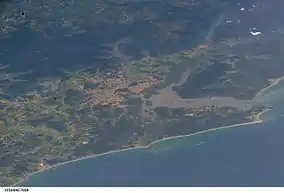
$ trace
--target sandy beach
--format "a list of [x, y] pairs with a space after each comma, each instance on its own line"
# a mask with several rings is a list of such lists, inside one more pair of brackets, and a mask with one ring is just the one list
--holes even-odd
[[[186, 135], [180, 135], [176, 136], [168, 137], [158, 140], [152, 142], [146, 146], [140, 146], [132, 148], [130, 148], [115, 150], [99, 154], [92, 155], [72, 160], [57, 164], [57, 165], [50, 166], [42, 170], [37, 171], [28, 175], [28, 178], [38, 173], [51, 169], [58, 167], [62, 165], [82, 160], [95, 157], [116, 153], [132, 150], [149, 148], [154, 144], [167, 140], [182, 138], [187, 137], [194, 136], [205, 133], [219, 130], [229, 128], [241, 126], [254, 124], [258, 124], [263, 122], [263, 120], [259, 117], [270, 109], [266, 109], [264, 110], [253, 117], [253, 121], [249, 122], [225, 126], [214, 128], [209, 129], [202, 131]], [[284, 75], [283, 77], [277, 79], [273, 79], [273, 81], [271, 81], [271, 85], [263, 89], [258, 93], [257, 93], [255, 97], [259, 96], [262, 93], [272, 87], [276, 85], [283, 79], [284, 79]], [[23, 179], [11, 186], [16, 186], [21, 183], [29, 179]]]
[[277, 79], [271, 79], [269, 80], [270, 84], [269, 86], [264, 88], [259, 92], [258, 92], [254, 98], [252, 99], [254, 99], [262, 94], [262, 93], [278, 84], [280, 81], [284, 79], [284, 75], [283, 77], [281, 77]]
[[[27, 178], [29, 178], [34, 175], [38, 173], [58, 167], [62, 165], [70, 163], [75, 162], [86, 159], [110, 154], [115, 153], [138, 149], [144, 149], [149, 148], [153, 145], [160, 142], [167, 140], [177, 139], [182, 138], [188, 137], [215, 131], [223, 129], [241, 126], [254, 124], [258, 124], [263, 122], [260, 118], [261, 115], [267, 111], [267, 109], [265, 109], [265, 110], [259, 113], [256, 117], [257, 119], [251, 122], [248, 122], [231, 125], [214, 128], [209, 129], [202, 131], [186, 135], [180, 135], [176, 136], [168, 137], [158, 140], [152, 142], [146, 146], [140, 146], [132, 148], [121, 149], [119, 150], [115, 150], [99, 154], [92, 155], [80, 158], [73, 160], [68, 161], [51, 166], [46, 168], [42, 170], [37, 171], [30, 174]], [[11, 186], [16, 186], [21, 183], [29, 179], [23, 179], [13, 185]]]

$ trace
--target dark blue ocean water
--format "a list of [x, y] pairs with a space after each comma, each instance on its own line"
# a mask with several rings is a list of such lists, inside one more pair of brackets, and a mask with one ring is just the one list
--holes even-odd
[[147, 149], [140, 149], [110, 154], [83, 160], [60, 166], [60, 167], [42, 172], [32, 176], [29, 180], [21, 184], [24, 186], [284, 186], [284, 154], [283, 150], [284, 144], [284, 120], [280, 118], [279, 119], [260, 124], [247, 125], [210, 132], [190, 137], [165, 141], [153, 145]]
[[282, 114], [284, 114], [284, 107], [282, 102], [284, 97], [284, 89], [283, 91], [284, 80], [277, 85], [269, 89], [253, 101], [260, 103], [273, 105], [273, 109], [260, 117], [265, 121], [264, 123], [230, 127], [192, 136], [176, 139], [167, 140], [156, 143], [147, 148], [141, 149], [136, 149], [94, 157], [60, 166], [34, 175], [20, 185], [23, 186], [284, 186], [284, 120]]
[[[165, 141], [157, 143], [146, 149], [138, 149], [91, 158], [63, 165], [54, 169], [44, 171], [32, 176], [20, 185], [25, 186], [284, 186], [284, 153], [283, 149], [284, 141], [284, 121], [281, 116], [263, 124], [249, 125], [225, 129], [184, 138]], [[1, 39], [0, 52], [1, 63], [9, 65], [12, 72], [24, 72], [32, 70], [39, 76], [53, 76], [56, 68], [71, 69], [83, 66], [98, 68], [106, 65], [105, 60], [109, 59], [108, 53], [111, 49], [105, 45], [125, 37], [130, 37], [135, 40], [140, 40], [141, 47], [156, 49], [155, 42], [147, 38], [151, 36], [146, 34], [144, 29], [151, 29], [149, 25], [140, 27], [134, 26], [132, 31], [126, 26], [120, 27], [112, 25], [110, 27], [98, 28], [86, 27], [87, 32], [72, 38], [62, 37], [64, 32], [51, 27], [47, 33], [48, 37], [44, 38], [24, 27], [17, 32], [13, 33], [13, 38]], [[253, 25], [260, 28], [265, 24], [276, 22], [278, 18], [283, 19], [277, 15], [271, 19], [271, 13], [269, 17], [265, 17], [269, 22], [261, 21]], [[181, 41], [188, 45], [187, 39], [194, 39], [192, 33], [187, 33], [188, 35], [177, 43], [180, 47]], [[274, 109], [279, 116], [284, 108], [280, 105]], [[276, 13], [282, 13], [280, 5], [271, 9]], [[245, 34], [249, 33], [245, 27]], [[279, 11], [274, 10], [279, 6]], [[270, 119], [275, 114], [270, 114]], [[196, 27], [196, 25], [188, 25]]]

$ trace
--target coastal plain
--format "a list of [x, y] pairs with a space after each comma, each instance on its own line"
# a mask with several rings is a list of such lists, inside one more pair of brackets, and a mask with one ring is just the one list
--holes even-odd
[[[61, 163], [111, 151], [145, 146], [155, 141], [171, 137], [191, 134], [222, 126], [259, 121], [259, 114], [273, 104], [275, 98], [263, 96], [267, 88], [277, 84], [284, 75], [283, 37], [284, 32], [282, 8], [276, 0], [266, 1], [262, 0], [236, 1], [209, 0], [195, 1], [172, 0], [164, 1], [131, 1], [93, 0], [64, 2], [60, 1], [31, 0], [18, 2], [5, 1], [0, 4], [1, 17], [0, 28], [0, 145], [0, 186], [10, 186], [29, 177], [29, 175]], [[261, 35], [252, 35], [260, 31]]]

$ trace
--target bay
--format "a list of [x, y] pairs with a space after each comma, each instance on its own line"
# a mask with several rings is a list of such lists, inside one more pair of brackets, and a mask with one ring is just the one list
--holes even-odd
[[[22, 182], [19, 186], [75, 186], [79, 187], [84, 186], [181, 186], [283, 186], [284, 170], [284, 154], [282, 150], [284, 143], [284, 120], [281, 115], [284, 110], [281, 98], [283, 92], [282, 88], [283, 81], [269, 89], [260, 97], [255, 100], [265, 103], [273, 104], [276, 108], [263, 114], [260, 118], [265, 121], [262, 123], [228, 127], [185, 137], [160, 141], [149, 146], [150, 147], [129, 150], [107, 154], [100, 156], [96, 156], [55, 167], [33, 175], [26, 181]], [[276, 97], [271, 97], [271, 93], [278, 93]]]
[[[33, 175], [18, 186], [282, 186], [284, 174], [282, 165], [284, 158], [282, 151], [283, 141], [283, 123], [282, 114], [284, 109], [282, 103], [282, 91], [275, 88], [273, 92], [266, 92], [255, 102], [272, 104], [275, 108], [263, 116], [266, 123], [240, 126], [222, 129], [196, 135], [180, 138], [167, 140], [156, 143], [147, 148], [141, 148], [99, 156], [68, 163]], [[49, 50], [47, 60], [41, 61], [41, 65], [38, 70], [40, 75], [51, 76], [54, 72], [53, 67], [66, 64], [70, 66], [93, 64], [96, 55], [104, 55], [94, 48], [98, 45], [103, 46], [98, 37], [92, 38], [93, 31], [88, 29], [84, 35], [78, 35], [78, 39], [72, 39], [77, 46], [70, 50], [65, 38], [54, 38], [56, 44], [52, 44], [48, 41], [31, 35], [28, 30], [24, 31], [26, 36], [33, 40], [27, 43], [20, 34], [15, 33], [22, 45], [29, 45], [30, 49], [22, 49], [17, 45], [12, 45], [8, 41], [0, 47], [3, 52], [2, 56], [4, 63], [11, 63], [12, 71], [35, 69], [41, 55], [25, 62], [29, 64], [28, 68], [24, 67], [17, 57], [14, 61], [10, 59], [17, 49], [19, 56], [30, 55], [29, 50], [36, 50], [33, 46], [42, 48], [39, 53]], [[83, 50], [88, 44], [90, 52]], [[106, 30], [119, 34], [117, 30]], [[88, 40], [81, 42], [82, 38]]]

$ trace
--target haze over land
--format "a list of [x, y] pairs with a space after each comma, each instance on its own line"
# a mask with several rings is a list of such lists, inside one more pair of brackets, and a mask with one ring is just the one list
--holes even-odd
[[22, 1], [0, 1], [0, 62], [1, 66], [0, 93], [0, 174], [0, 185], [11, 185], [33, 172], [38, 171], [53, 165], [78, 158], [119, 149], [141, 146], [162, 138], [193, 133], [215, 127], [241, 123], [255, 120], [259, 112], [271, 105], [272, 99], [255, 95], [284, 76], [283, 35], [283, 16], [282, 9], [284, 2], [273, 0], [226, 1], [222, 0], [166, 0], [162, 1], [86, 0], [82, 1], [40, 0]]

